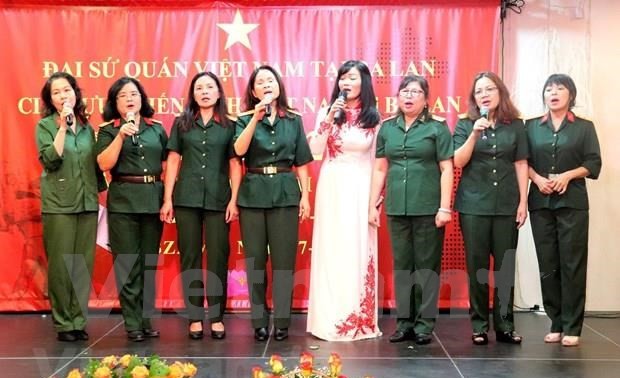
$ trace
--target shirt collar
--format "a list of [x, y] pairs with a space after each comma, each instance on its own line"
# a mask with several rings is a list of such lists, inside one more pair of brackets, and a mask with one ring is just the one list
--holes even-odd
[[[118, 119], [114, 119], [113, 127], [118, 128], [123, 124], [128, 123], [125, 121], [126, 122], [122, 122], [123, 120], [119, 118]], [[141, 120], [143, 120], [147, 127], [148, 126], [152, 126], [153, 124], [153, 120], [152, 118], [142, 117]]]
[[[572, 123], [575, 121], [575, 116], [573, 112], [572, 111], [568, 111], [566, 115], [565, 119]], [[541, 120], [541, 124], [545, 123], [549, 120], [550, 116], [550, 113], [548, 112], [543, 116]]]

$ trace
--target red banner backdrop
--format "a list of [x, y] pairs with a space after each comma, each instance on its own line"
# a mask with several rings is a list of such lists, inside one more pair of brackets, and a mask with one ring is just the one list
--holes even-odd
[[[144, 84], [157, 114], [168, 130], [175, 115], [181, 111], [189, 82], [195, 73], [206, 70], [214, 72], [223, 80], [232, 112], [238, 111], [249, 74], [255, 66], [268, 62], [280, 70], [293, 106], [302, 112], [306, 130], [312, 130], [319, 109], [327, 103], [339, 64], [348, 59], [364, 59], [372, 71], [380, 112], [385, 116], [395, 111], [397, 86], [404, 75], [413, 73], [427, 76], [431, 85], [430, 105], [434, 113], [447, 118], [450, 125], [454, 126], [457, 114], [466, 110], [468, 88], [475, 72], [497, 68], [497, 39], [499, 24], [499, 6], [496, 0], [464, 4], [385, 7], [300, 7], [282, 6], [238, 8], [228, 3], [219, 3], [203, 9], [70, 7], [5, 8], [0, 11], [0, 58], [2, 62], [0, 96], [3, 111], [0, 115], [0, 311], [44, 310], [50, 308], [46, 296], [46, 260], [42, 245], [39, 180], [40, 170], [34, 138], [34, 127], [42, 111], [39, 93], [46, 78], [55, 71], [62, 70], [73, 74], [81, 85], [93, 126], [100, 123], [104, 98], [111, 83], [121, 75], [136, 77]], [[461, 239], [454, 221], [448, 228], [443, 261], [441, 307], [467, 307], [467, 280], [464, 267]], [[166, 226], [162, 240], [158, 276], [158, 305], [163, 308], [183, 308], [180, 291], [179, 262], [174, 226]], [[109, 252], [98, 246], [90, 306], [104, 309], [118, 305]], [[238, 225], [234, 225], [231, 237], [229, 308], [243, 309], [248, 307], [243, 258]], [[312, 221], [301, 224], [294, 302], [295, 308], [306, 308], [310, 264]], [[387, 231], [384, 227], [380, 234], [380, 305], [393, 308], [391, 251]], [[312, 165], [312, 189], [316, 183], [321, 162]]]

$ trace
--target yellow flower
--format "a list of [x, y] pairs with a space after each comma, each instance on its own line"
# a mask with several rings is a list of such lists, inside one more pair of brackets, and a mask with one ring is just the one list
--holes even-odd
[[328, 362], [329, 366], [330, 374], [331, 377], [337, 377], [341, 374], [342, 366], [340, 356], [336, 353], [332, 353], [329, 358]]
[[94, 375], [93, 373], [93, 378], [111, 378], [112, 376], [112, 371], [106, 366], [102, 366], [95, 370]]
[[118, 362], [123, 368], [127, 368], [132, 358], [132, 355], [126, 354], [120, 358]]
[[103, 366], [106, 366], [110, 368], [111, 369], [115, 367], [118, 363], [116, 356], [112, 355], [111, 355], [103, 358], [101, 362]]
[[67, 378], [83, 378], [83, 375], [80, 373], [79, 369], [73, 369], [72, 372], [71, 370], [67, 376]]
[[168, 378], [183, 378], [184, 376], [182, 363], [176, 362], [170, 366], [169, 367], [169, 373], [167, 377]]
[[131, 372], [131, 378], [148, 378], [149, 376], [149, 371], [145, 366], [141, 365], [134, 367]]
[[185, 363], [183, 366], [183, 373], [185, 377], [193, 377], [196, 375], [197, 371], [197, 369], [193, 364], [189, 363]]
[[284, 371], [284, 367], [280, 356], [276, 354], [274, 354], [270, 359], [269, 364], [274, 374], [280, 374]]

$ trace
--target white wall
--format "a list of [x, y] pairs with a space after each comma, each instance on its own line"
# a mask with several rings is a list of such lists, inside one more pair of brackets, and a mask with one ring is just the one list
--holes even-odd
[[[513, 94], [513, 99], [525, 117], [535, 116], [543, 113], [541, 94], [544, 81], [552, 73], [567, 73], [575, 80], [578, 90], [576, 114], [594, 120], [602, 150], [603, 168], [599, 180], [588, 182], [590, 198], [590, 227], [588, 281], [586, 311], [609, 311], [620, 310], [620, 256], [618, 247], [620, 243], [620, 185], [618, 181], [620, 166], [620, 145], [615, 119], [620, 119], [620, 2], [613, 0], [527, 0], [521, 15], [509, 11], [505, 24], [504, 79]], [[530, 307], [536, 304], [542, 304], [536, 259], [529, 223], [521, 233], [518, 251], [518, 268], [515, 304], [522, 307]]]

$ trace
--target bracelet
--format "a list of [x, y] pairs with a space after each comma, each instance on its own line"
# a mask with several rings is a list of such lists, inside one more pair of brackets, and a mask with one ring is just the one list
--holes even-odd
[[445, 208], [441, 208], [441, 206], [438, 210], [438, 212], [441, 212], [451, 214], [452, 212], [452, 210]]

